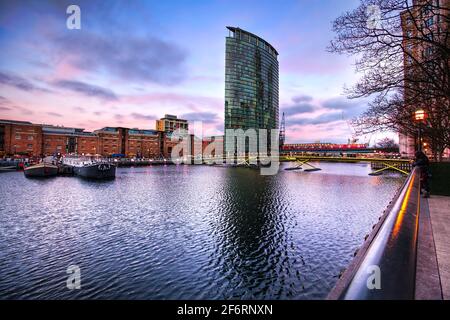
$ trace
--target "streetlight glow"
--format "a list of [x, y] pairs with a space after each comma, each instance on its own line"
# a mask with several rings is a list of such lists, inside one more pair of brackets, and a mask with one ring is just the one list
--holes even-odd
[[422, 109], [420, 109], [415, 112], [415, 120], [419, 122], [425, 121], [427, 117], [426, 112]]

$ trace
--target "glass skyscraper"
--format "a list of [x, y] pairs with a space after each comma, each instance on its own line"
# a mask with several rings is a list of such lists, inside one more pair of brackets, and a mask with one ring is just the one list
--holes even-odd
[[279, 72], [278, 53], [274, 47], [266, 41], [251, 33], [235, 27], [227, 27], [229, 35], [226, 39], [226, 60], [225, 83], [225, 129], [279, 129]]

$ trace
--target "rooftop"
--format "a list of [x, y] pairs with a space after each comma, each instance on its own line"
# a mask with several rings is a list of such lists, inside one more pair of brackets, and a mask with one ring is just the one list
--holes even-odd
[[30, 122], [26, 121], [22, 121], [10, 120], [0, 119], [0, 124], [10, 124], [27, 125], [34, 125]]
[[277, 56], [279, 55], [278, 51], [268, 42], [260, 37], [252, 33], [245, 30], [239, 29], [241, 28], [235, 27], [227, 26], [228, 31], [229, 30], [235, 34], [236, 32], [240, 32], [240, 33], [249, 35], [249, 36], [257, 39], [259, 43], [260, 42], [261, 42], [265, 44], [271, 49], [272, 49]]
[[187, 122], [187, 120], [181, 119], [179, 118], [175, 115], [166, 114], [163, 119], [162, 117], [160, 120], [174, 120]]

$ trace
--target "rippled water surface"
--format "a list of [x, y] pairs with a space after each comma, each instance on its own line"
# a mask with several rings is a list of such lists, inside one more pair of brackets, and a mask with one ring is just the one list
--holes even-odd
[[[115, 181], [92, 182], [73, 177], [61, 177], [45, 180], [26, 179], [21, 172], [0, 173], [0, 299], [284, 299], [323, 299], [335, 283], [339, 272], [349, 264], [355, 251], [401, 185], [403, 178], [396, 176], [369, 177], [370, 167], [359, 164], [333, 164], [321, 163], [322, 172], [311, 173], [280, 171], [278, 176], [262, 177], [257, 170], [197, 166], [174, 166], [118, 169]], [[70, 264], [81, 267], [81, 289], [72, 291], [66, 289], [67, 269]]]

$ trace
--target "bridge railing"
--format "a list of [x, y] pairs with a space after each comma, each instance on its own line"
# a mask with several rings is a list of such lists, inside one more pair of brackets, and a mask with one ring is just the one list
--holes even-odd
[[359, 251], [354, 260], [330, 293], [328, 299], [335, 300], [339, 299], [346, 300], [414, 300], [419, 211], [420, 205], [420, 173], [417, 168], [412, 171], [401, 190], [369, 237], [364, 245]]

